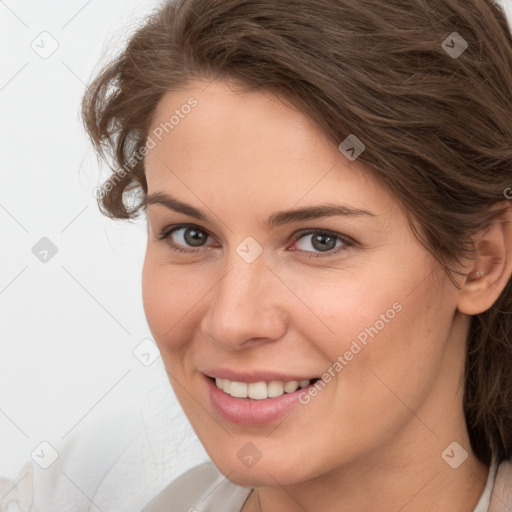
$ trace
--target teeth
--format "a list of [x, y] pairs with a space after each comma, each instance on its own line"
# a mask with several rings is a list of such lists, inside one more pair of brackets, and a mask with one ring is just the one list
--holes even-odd
[[278, 381], [249, 383], [230, 381], [226, 379], [215, 378], [215, 382], [217, 387], [227, 393], [236, 398], [248, 398], [256, 400], [262, 400], [267, 398], [278, 397], [286, 393], [291, 393], [310, 384], [310, 379], [298, 381], [290, 381], [286, 382]]
[[247, 396], [252, 399], [259, 400], [268, 398], [267, 389], [267, 384], [264, 382], [259, 382], [255, 383], [248, 383], [248, 391]]
[[284, 387], [282, 382], [278, 381], [270, 381], [267, 387], [267, 396], [270, 397], [276, 397], [280, 396], [285, 393], [284, 392]]
[[290, 382], [286, 382], [284, 386], [284, 390], [286, 393], [290, 393], [296, 390], [299, 386], [299, 382], [297, 381], [288, 381]]
[[231, 381], [229, 394], [234, 397], [241, 398], [247, 398], [248, 394], [248, 387], [247, 383], [239, 382], [232, 382]]

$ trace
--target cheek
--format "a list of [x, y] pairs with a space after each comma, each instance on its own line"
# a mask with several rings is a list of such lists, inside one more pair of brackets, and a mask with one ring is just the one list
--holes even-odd
[[343, 378], [337, 379], [349, 396], [356, 397], [365, 403], [372, 396], [386, 397], [390, 392], [377, 377], [381, 376], [392, 389], [403, 389], [406, 382], [409, 394], [421, 393], [435, 376], [442, 358], [453, 317], [455, 297], [449, 286], [448, 280], [432, 276], [424, 279], [437, 268], [426, 264], [419, 256], [409, 268], [401, 267], [393, 273], [386, 264], [382, 269], [373, 267], [371, 273], [360, 268], [345, 272], [320, 275], [314, 280], [303, 276], [301, 281], [295, 280], [297, 294], [310, 309], [305, 316], [303, 306], [298, 303], [295, 315], [291, 321], [301, 334], [316, 350], [325, 362], [325, 369]]
[[359, 411], [355, 417], [367, 416], [370, 422], [379, 416], [388, 427], [408, 412], [403, 403], [415, 411], [430, 392], [442, 366], [453, 316], [450, 292], [442, 285], [428, 279], [411, 293], [409, 288], [395, 289], [390, 292], [381, 291], [371, 309], [371, 315], [363, 314], [351, 322], [349, 339], [360, 348], [356, 355], [351, 355], [352, 350], [343, 343], [347, 355], [353, 358], [342, 371], [344, 378], [340, 381], [343, 391], [342, 395], [350, 397], [350, 409]]
[[179, 321], [189, 313], [202, 295], [200, 282], [194, 282], [194, 276], [190, 273], [177, 266], [165, 263], [156, 251], [148, 248], [144, 261], [142, 273], [142, 295], [144, 310], [147, 322], [155, 340], [161, 351], [173, 348], [173, 340], [179, 340], [178, 332], [183, 328]]
[[389, 324], [397, 321], [403, 307], [400, 301], [403, 297], [401, 281], [388, 273], [381, 279], [379, 270], [369, 265], [364, 268], [360, 265], [351, 267], [347, 265], [342, 269], [308, 269], [300, 274], [282, 272], [282, 278], [293, 290], [299, 300], [294, 301], [295, 306], [290, 310], [292, 327], [300, 331], [303, 339], [313, 345], [331, 361], [335, 361], [337, 356], [349, 350], [354, 340], [358, 340], [361, 347], [376, 334], [387, 330]]

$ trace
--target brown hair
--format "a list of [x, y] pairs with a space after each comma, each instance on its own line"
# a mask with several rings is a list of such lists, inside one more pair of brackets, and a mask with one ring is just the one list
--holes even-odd
[[[268, 90], [286, 99], [317, 122], [336, 145], [354, 133], [367, 147], [358, 159], [390, 190], [405, 212], [415, 235], [450, 273], [449, 265], [474, 252], [472, 236], [492, 219], [492, 213], [509, 207], [503, 193], [512, 185], [512, 37], [502, 7], [490, 0], [260, 0], [175, 0], [164, 3], [139, 27], [120, 54], [103, 68], [89, 86], [81, 104], [85, 126], [100, 157], [110, 160], [114, 172], [104, 184], [98, 202], [101, 212], [114, 219], [132, 219], [143, 205], [147, 188], [143, 158], [135, 157], [145, 150], [152, 114], [165, 92], [180, 89], [194, 80], [227, 79], [248, 91]], [[500, 461], [512, 457], [512, 285], [510, 280], [492, 308], [471, 318], [465, 374], [464, 409], [472, 447], [477, 457], [489, 465], [492, 449]], [[143, 197], [130, 206], [125, 202], [138, 190]]]

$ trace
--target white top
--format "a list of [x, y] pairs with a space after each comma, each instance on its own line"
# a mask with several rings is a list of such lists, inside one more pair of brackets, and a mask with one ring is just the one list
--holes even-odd
[[[176, 479], [144, 507], [141, 512], [169, 512], [173, 511], [200, 512], [239, 512], [253, 489], [239, 486], [227, 480], [225, 476], [221, 474], [211, 462], [206, 462], [191, 469]], [[493, 455], [485, 488], [473, 512], [488, 512], [490, 501], [498, 467], [497, 461]]]
[[141, 512], [169, 512], [173, 511], [194, 512], [239, 512], [253, 489], [238, 486], [225, 478], [210, 461], [192, 468], [176, 479], [151, 501]]
[[498, 466], [496, 458], [494, 454], [493, 454], [489, 472], [486, 485], [478, 503], [477, 504], [473, 512], [488, 512], [489, 508], [490, 501], [496, 477]]

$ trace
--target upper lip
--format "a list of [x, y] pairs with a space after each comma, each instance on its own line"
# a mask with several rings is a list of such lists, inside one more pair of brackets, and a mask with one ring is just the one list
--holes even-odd
[[281, 382], [309, 380], [319, 378], [316, 376], [312, 376], [293, 374], [287, 374], [266, 370], [251, 370], [243, 372], [226, 368], [207, 369], [202, 372], [207, 376], [213, 378], [226, 379], [230, 381], [237, 382], [253, 383], [258, 382], [283, 381]]

